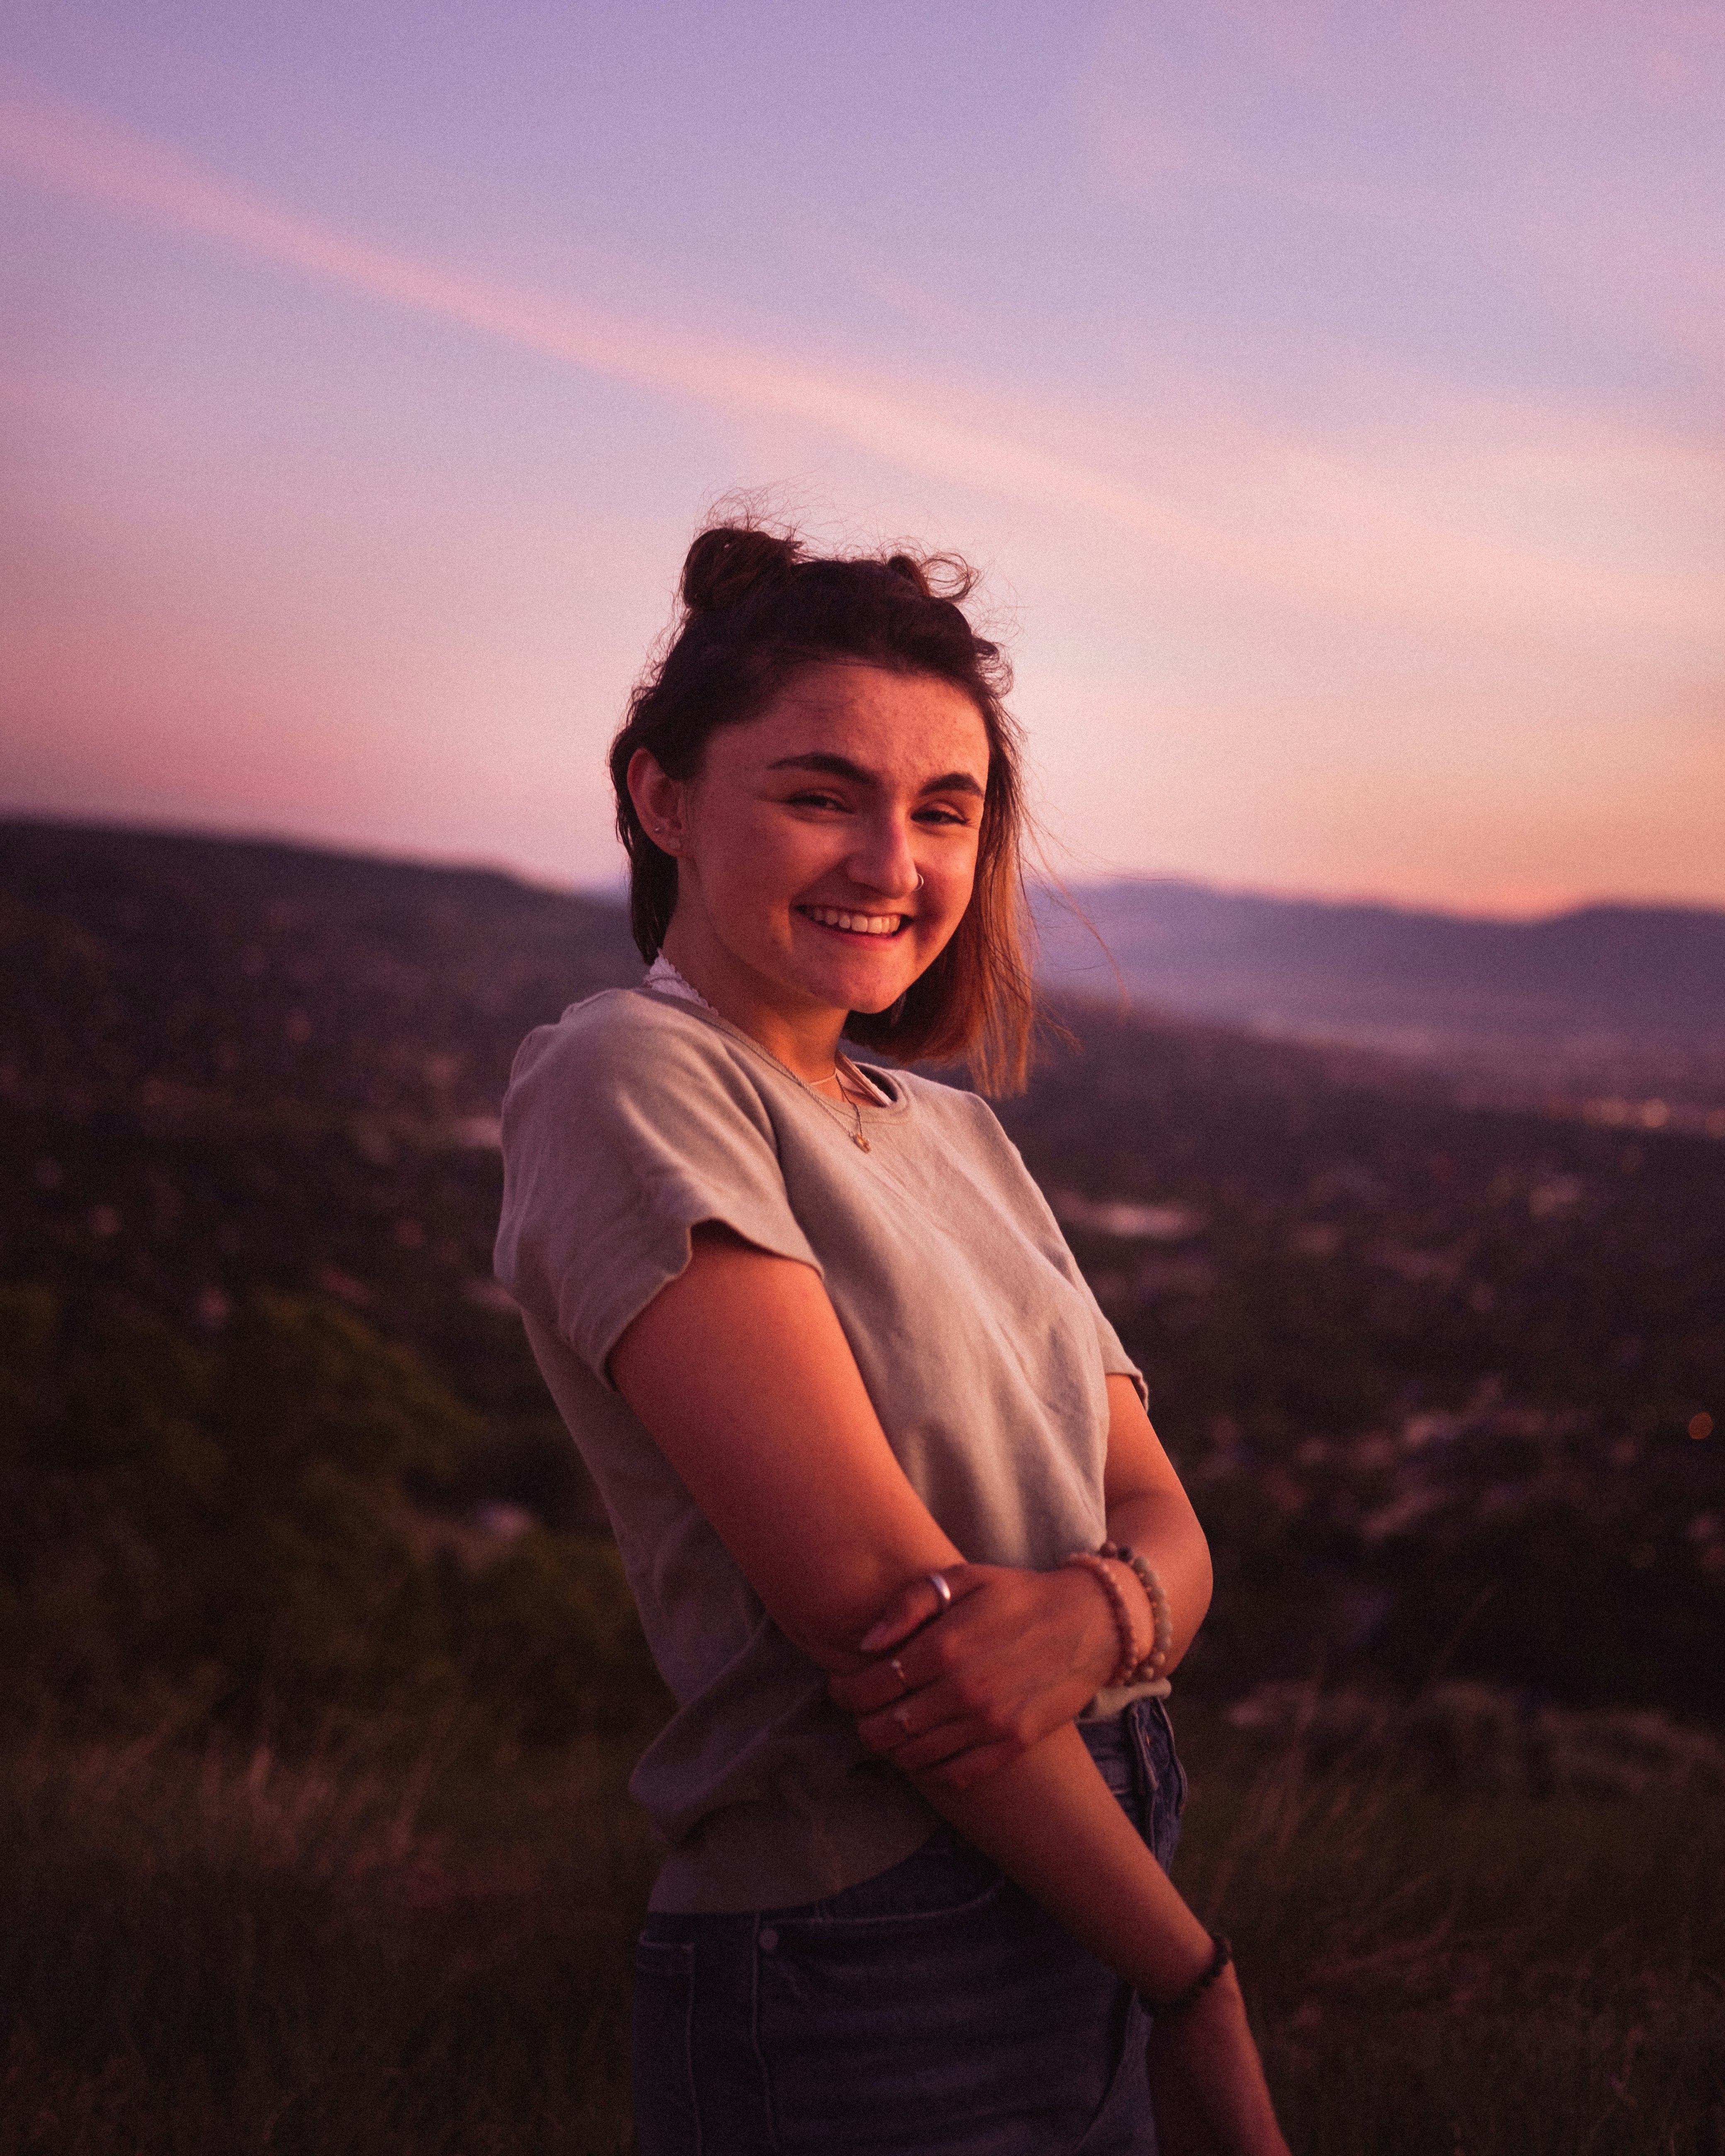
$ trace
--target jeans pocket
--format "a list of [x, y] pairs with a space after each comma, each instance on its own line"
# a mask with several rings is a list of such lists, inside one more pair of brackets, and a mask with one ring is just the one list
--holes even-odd
[[640, 2156], [700, 2156], [701, 2129], [695, 2089], [692, 2035], [696, 1948], [691, 1942], [656, 1940], [644, 1935], [636, 1946], [632, 2048], [636, 2145]]
[[1071, 2146], [1105, 2097], [1113, 2063], [1106, 2038], [1117, 1981], [1022, 1891], [1001, 1876], [965, 1902], [880, 1915], [791, 1919], [776, 1914], [758, 1938], [757, 2032], [779, 2146], [787, 2151], [937, 2150], [969, 2156]]
[[940, 1922], [951, 1914], [982, 1903], [1004, 1887], [1004, 1874], [954, 1829], [942, 1825], [900, 1863], [823, 1901], [767, 1913], [767, 1923], [780, 1931], [801, 1933], [810, 1930], [836, 1937], [850, 1926], [869, 1928]]

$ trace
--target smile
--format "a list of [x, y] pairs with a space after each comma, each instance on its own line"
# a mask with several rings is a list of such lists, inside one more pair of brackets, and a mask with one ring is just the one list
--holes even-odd
[[817, 925], [848, 932], [881, 937], [895, 936], [911, 917], [901, 914], [866, 914], [827, 907], [809, 906], [798, 907], [795, 910]]

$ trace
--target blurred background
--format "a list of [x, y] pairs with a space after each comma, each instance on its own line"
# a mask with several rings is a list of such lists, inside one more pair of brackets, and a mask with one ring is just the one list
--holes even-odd
[[1217, 1607], [1180, 1685], [1197, 1784], [1183, 1883], [1245, 1945], [1273, 2076], [1302, 2149], [1725, 2149], [1725, 10], [1716, 5], [22, 5], [0, 33], [0, 2144], [47, 2150], [623, 2148], [629, 1945], [652, 1860], [621, 1783], [663, 1707], [595, 1502], [490, 1271], [500, 1097], [519, 1038], [578, 996], [632, 979], [603, 749], [711, 506], [740, 499], [840, 547], [906, 539], [978, 562], [982, 622], [1013, 649], [1046, 843], [1034, 896], [1050, 1003], [1066, 1029], [1004, 1117], [1132, 1350], [1217, 1552]]

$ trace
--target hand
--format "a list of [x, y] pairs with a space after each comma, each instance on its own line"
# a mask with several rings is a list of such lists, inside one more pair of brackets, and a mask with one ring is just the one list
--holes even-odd
[[1109, 1602], [1082, 1569], [1034, 1570], [957, 1564], [944, 1569], [953, 1601], [944, 1611], [932, 1585], [918, 1579], [896, 1596], [860, 1644], [875, 1659], [859, 1671], [833, 1678], [829, 1688], [835, 1702], [855, 1715], [865, 1742], [906, 1773], [949, 1788], [966, 1788], [1007, 1765], [1050, 1732], [1075, 1719], [1118, 1665], [1119, 1640]]
[[1277, 2123], [1234, 1969], [1230, 1966], [1184, 2015], [1154, 2024], [1147, 2053], [1160, 2156], [1290, 2156]]

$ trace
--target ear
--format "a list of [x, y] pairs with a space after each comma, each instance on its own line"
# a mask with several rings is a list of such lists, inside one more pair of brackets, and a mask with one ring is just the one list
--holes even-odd
[[634, 751], [625, 773], [631, 800], [648, 837], [665, 853], [675, 855], [680, 850], [684, 841], [685, 787], [668, 776], [650, 751], [644, 747]]

